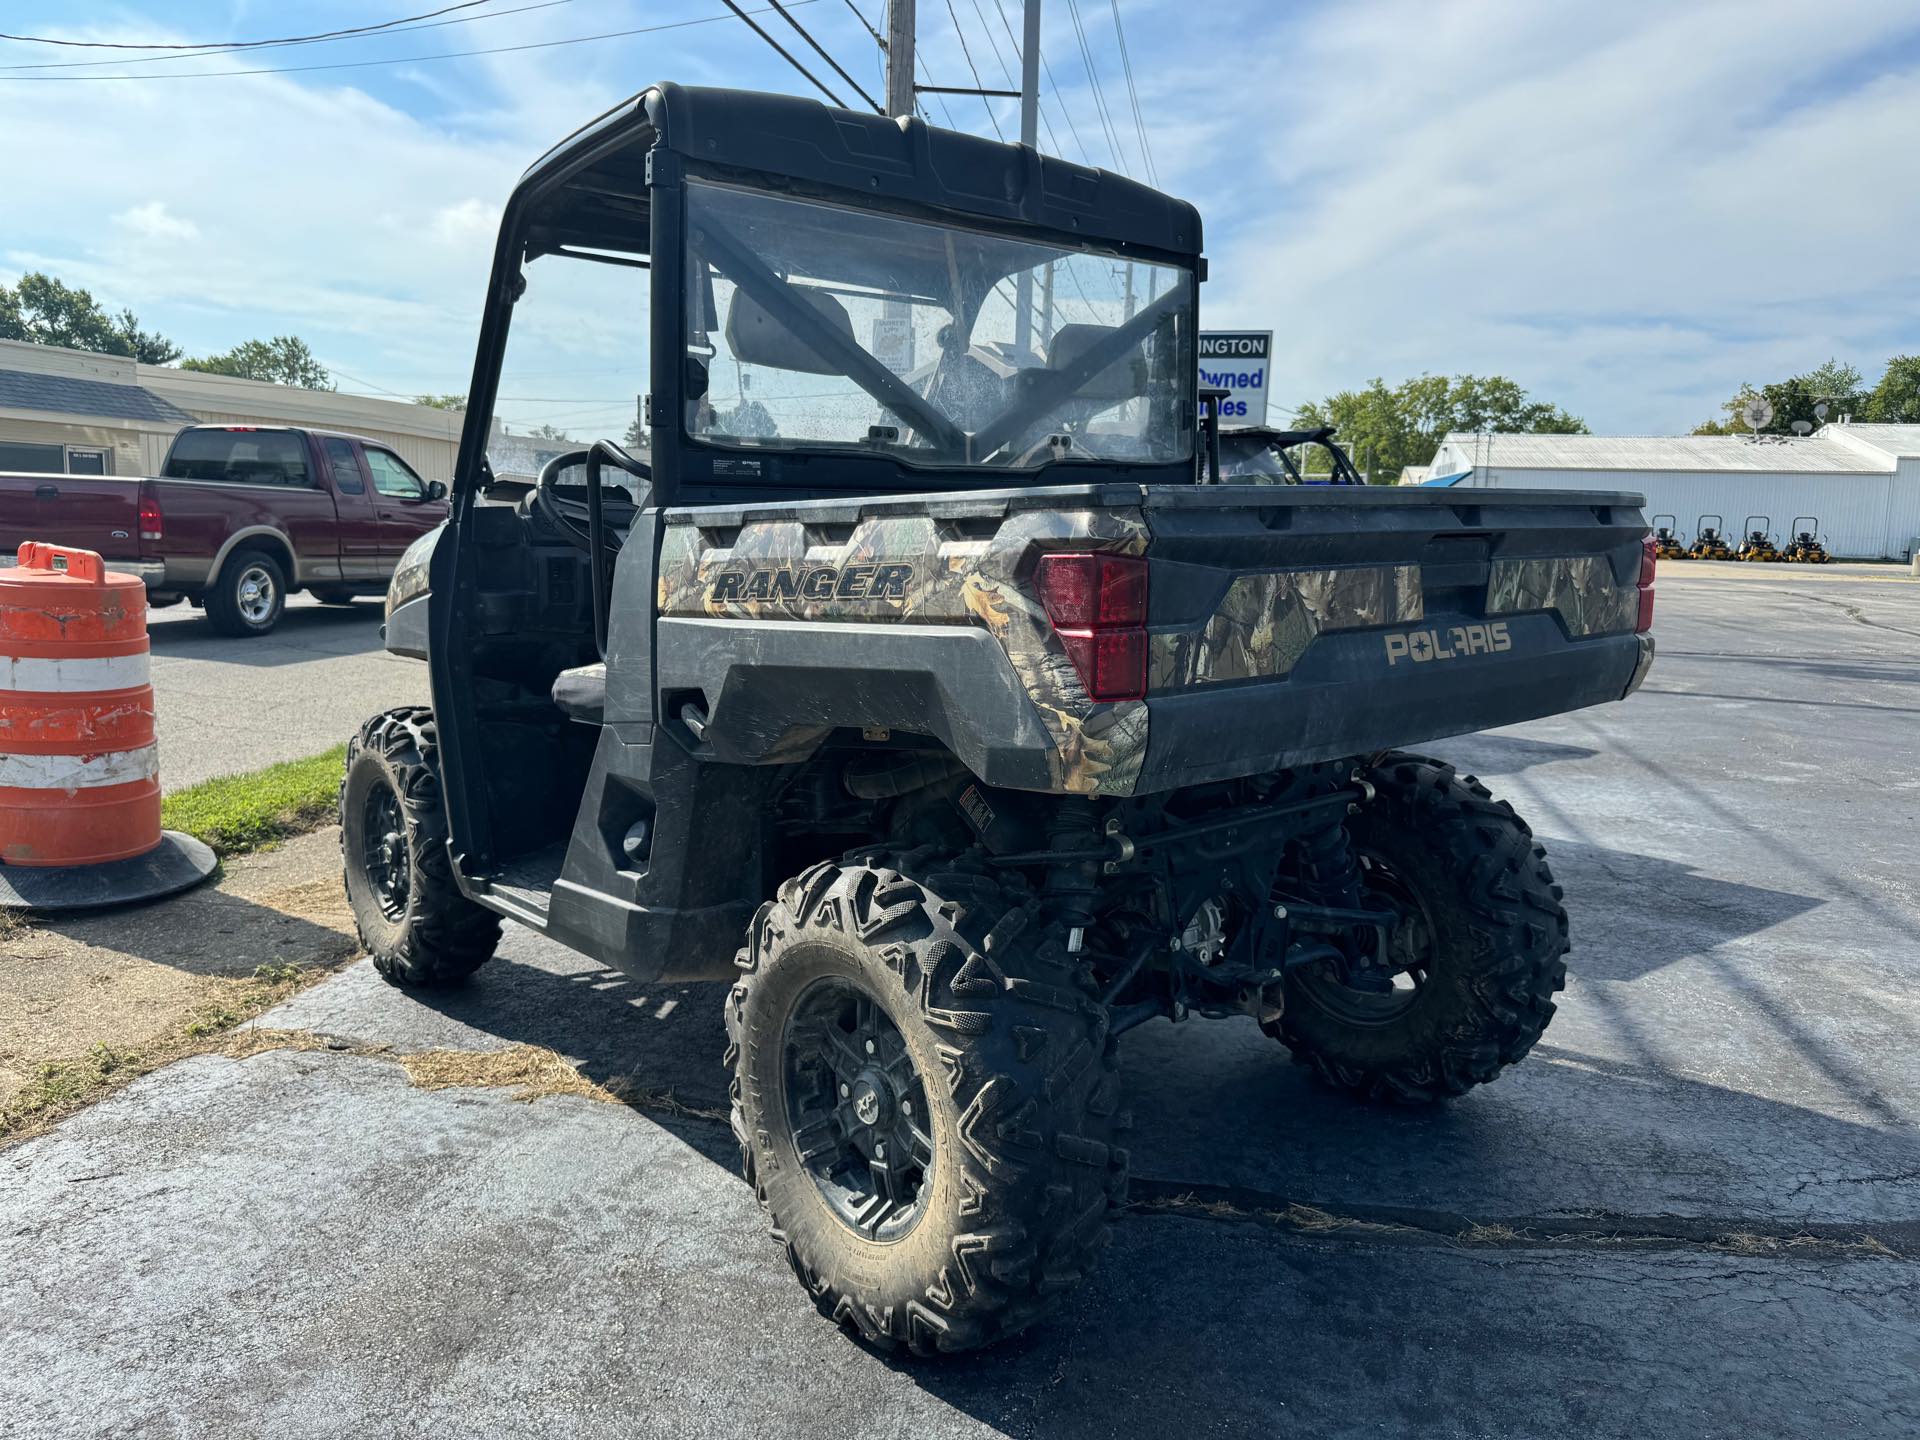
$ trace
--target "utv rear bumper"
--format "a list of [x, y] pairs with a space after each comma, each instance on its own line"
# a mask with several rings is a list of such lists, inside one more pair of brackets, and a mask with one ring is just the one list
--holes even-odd
[[1135, 793], [1150, 793], [1494, 728], [1625, 698], [1643, 679], [1652, 657], [1652, 636], [1625, 634], [1570, 641], [1551, 616], [1533, 615], [1509, 621], [1515, 644], [1510, 652], [1383, 668], [1379, 634], [1323, 637], [1286, 678], [1222, 684], [1149, 697], [1148, 747]]

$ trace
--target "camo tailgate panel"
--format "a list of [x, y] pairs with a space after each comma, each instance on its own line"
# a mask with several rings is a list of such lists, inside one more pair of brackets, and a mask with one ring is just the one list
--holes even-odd
[[1620, 584], [1606, 555], [1497, 560], [1493, 563], [1486, 607], [1488, 615], [1507, 615], [1542, 610], [1557, 613], [1571, 636], [1577, 638], [1633, 631], [1638, 621], [1639, 594], [1635, 583]]
[[1014, 576], [1029, 573], [1037, 551], [1087, 549], [1144, 554], [1149, 534], [1137, 509], [1024, 509], [1007, 515], [992, 536], [969, 535], [967, 525], [923, 516], [877, 516], [860, 519], [845, 536], [795, 520], [753, 521], [732, 532], [676, 522], [663, 535], [657, 602], [662, 616], [758, 620], [898, 622], [980, 625], [999, 639], [1055, 745], [1048, 764], [1055, 788], [1072, 793], [1131, 793], [1145, 755], [1148, 717], [1145, 702], [1092, 703], [1036, 600], [1024, 593]]
[[1221, 603], [1198, 631], [1153, 634], [1150, 640], [1150, 687], [1153, 691], [1288, 674], [1319, 634], [1423, 619], [1424, 610], [1419, 566], [1408, 565], [1258, 573], [1240, 576], [1231, 583]]

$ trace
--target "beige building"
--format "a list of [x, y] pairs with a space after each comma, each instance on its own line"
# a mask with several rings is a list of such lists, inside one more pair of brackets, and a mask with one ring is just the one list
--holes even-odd
[[138, 363], [128, 358], [0, 340], [0, 470], [135, 476], [157, 473], [172, 438], [183, 425], [200, 422], [304, 426], [355, 433], [390, 446], [425, 479], [451, 482], [463, 414], [394, 400], [374, 399]]

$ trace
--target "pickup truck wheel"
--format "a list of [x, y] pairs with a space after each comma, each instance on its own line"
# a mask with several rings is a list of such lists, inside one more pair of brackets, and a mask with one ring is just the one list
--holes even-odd
[[1330, 962], [1289, 971], [1281, 1017], [1263, 1026], [1330, 1085], [1381, 1100], [1417, 1102], [1461, 1094], [1526, 1056], [1555, 1013], [1553, 994], [1564, 987], [1568, 920], [1542, 848], [1510, 806], [1442, 761], [1392, 753], [1369, 773], [1377, 798], [1347, 823], [1371, 902], [1388, 904], [1402, 916], [1388, 940], [1391, 975], [1348, 976]]
[[230, 556], [206, 593], [206, 613], [213, 628], [223, 634], [238, 637], [265, 635], [276, 626], [285, 608], [287, 580], [279, 561], [262, 550], [242, 549]]
[[1126, 1124], [1106, 1014], [1030, 898], [974, 872], [925, 873], [910, 857], [818, 865], [786, 883], [755, 917], [726, 1006], [733, 1125], [746, 1177], [772, 1221], [773, 1236], [820, 1312], [882, 1350], [904, 1345], [917, 1354], [971, 1349], [1025, 1328], [1087, 1272], [1106, 1239], [1108, 1211], [1124, 1202], [1128, 1156], [1116, 1143]]
[[493, 955], [500, 936], [500, 917], [469, 900], [456, 886], [447, 849], [448, 830], [437, 767], [435, 724], [427, 707], [402, 707], [371, 718], [349, 744], [340, 805], [345, 887], [361, 940], [383, 978], [402, 987], [435, 988], [459, 983]]

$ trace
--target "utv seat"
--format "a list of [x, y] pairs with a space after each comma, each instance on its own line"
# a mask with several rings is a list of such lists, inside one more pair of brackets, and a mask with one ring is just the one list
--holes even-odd
[[604, 725], [607, 681], [607, 666], [602, 662], [560, 671], [553, 685], [551, 695], [554, 704], [573, 720], [587, 724]]

